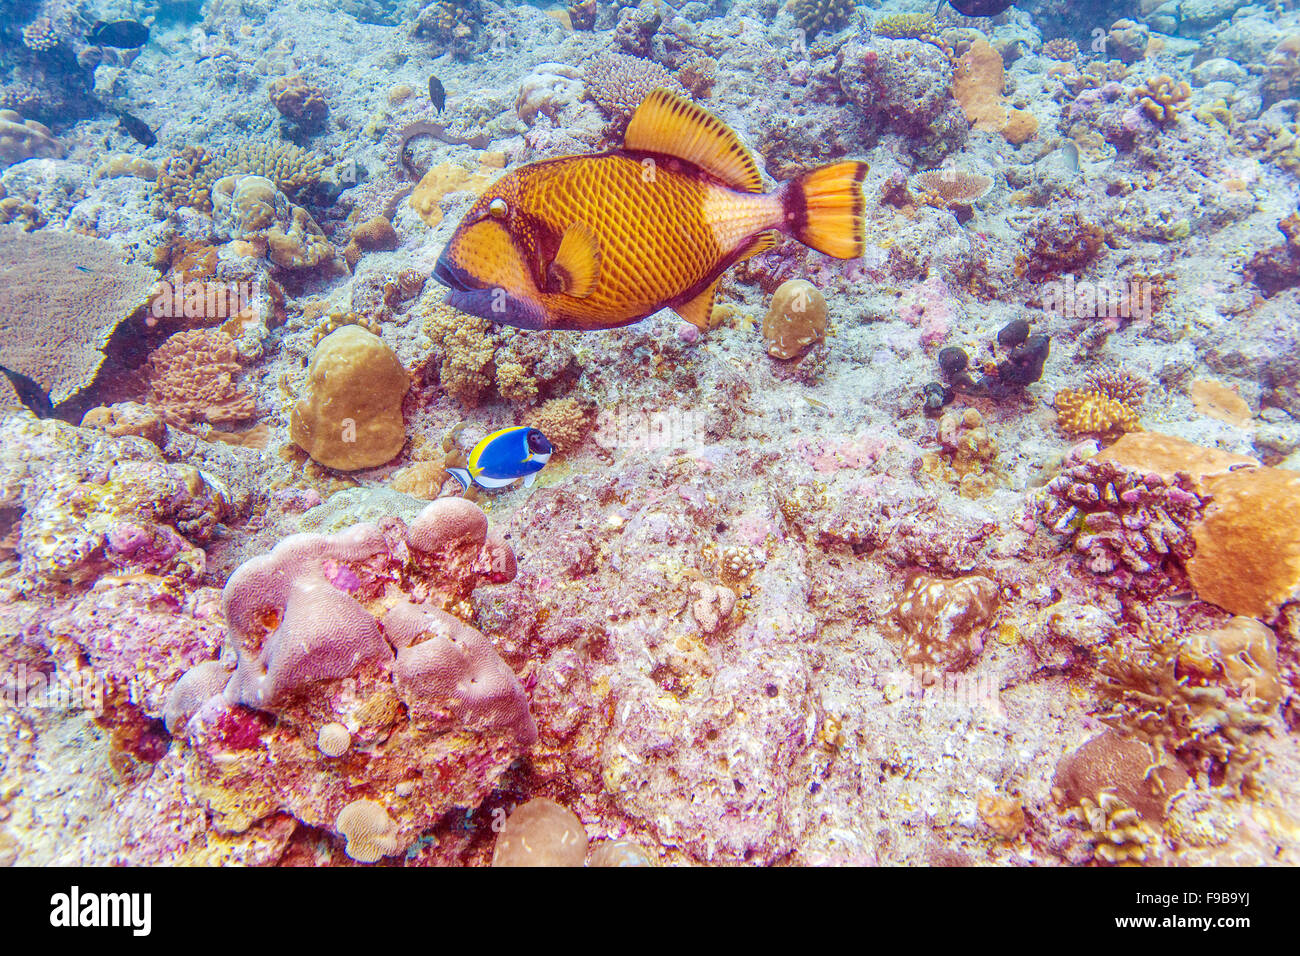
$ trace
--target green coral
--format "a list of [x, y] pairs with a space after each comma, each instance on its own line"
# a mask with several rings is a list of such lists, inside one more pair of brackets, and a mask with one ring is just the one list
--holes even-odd
[[934, 16], [928, 13], [904, 13], [882, 17], [873, 24], [873, 31], [878, 35], [895, 39], [915, 39], [933, 35], [938, 31]]

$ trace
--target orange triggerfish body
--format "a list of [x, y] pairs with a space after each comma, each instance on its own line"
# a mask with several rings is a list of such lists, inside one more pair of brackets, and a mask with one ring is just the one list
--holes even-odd
[[457, 228], [437, 264], [434, 277], [451, 289], [446, 301], [456, 309], [500, 323], [526, 329], [606, 329], [633, 323], [667, 306], [698, 327], [709, 329], [718, 279], [732, 264], [773, 247], [784, 233], [832, 257], [847, 259], [862, 256], [864, 243], [862, 182], [869, 167], [861, 161], [842, 161], [807, 172], [770, 193], [762, 193], [758, 166], [732, 130], [701, 108], [661, 88], [645, 98], [628, 125], [622, 148], [599, 154], [564, 157], [527, 164], [501, 178], [480, 197]]

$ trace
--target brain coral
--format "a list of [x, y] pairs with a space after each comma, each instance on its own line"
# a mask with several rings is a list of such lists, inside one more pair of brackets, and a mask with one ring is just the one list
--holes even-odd
[[[300, 534], [284, 539], [269, 553], [246, 562], [232, 574], [221, 596], [228, 634], [223, 660], [236, 660], [233, 674], [214, 661], [194, 669], [177, 683], [168, 702], [169, 723], [185, 738], [186, 779], [193, 795], [213, 813], [218, 828], [240, 832], [273, 813], [288, 812], [309, 825], [334, 828], [353, 839], [339, 815], [361, 789], [393, 817], [394, 849], [404, 847], [453, 807], [477, 806], [510, 764], [537, 738], [524, 688], [481, 633], [446, 612], [472, 613], [468, 598], [478, 584], [510, 581], [515, 575], [514, 555], [499, 535], [490, 534], [484, 512], [460, 498], [430, 503], [410, 524], [391, 517], [328, 535]], [[331, 760], [321, 754], [339, 750], [343, 735], [340, 724], [352, 743]]]
[[146, 302], [159, 275], [151, 269], [126, 262], [123, 250], [107, 241], [46, 229], [28, 234], [16, 227], [0, 227], [0, 351], [4, 356], [4, 365], [38, 382], [56, 406], [91, 383], [104, 360], [104, 348], [118, 325]]
[[372, 467], [389, 462], [401, 449], [406, 439], [401, 403], [411, 381], [395, 354], [380, 338], [357, 325], [347, 325], [327, 335], [314, 350], [308, 372], [306, 392], [294, 407], [290, 419], [290, 438], [316, 461], [332, 468], [348, 471]]
[[383, 806], [371, 800], [361, 799], [348, 804], [339, 814], [335, 821], [335, 829], [346, 838], [345, 853], [357, 862], [370, 863], [378, 861], [381, 857], [395, 853], [399, 848], [396, 825]]

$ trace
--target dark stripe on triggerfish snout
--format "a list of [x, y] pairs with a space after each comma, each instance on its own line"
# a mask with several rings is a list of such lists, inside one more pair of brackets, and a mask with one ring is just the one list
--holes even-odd
[[446, 297], [447, 304], [460, 311], [483, 318], [498, 324], [504, 324], [523, 329], [542, 329], [547, 327], [545, 313], [538, 304], [517, 298], [498, 288], [482, 286], [472, 275], [449, 260], [444, 252], [435, 266], [433, 277], [442, 284], [452, 290]]

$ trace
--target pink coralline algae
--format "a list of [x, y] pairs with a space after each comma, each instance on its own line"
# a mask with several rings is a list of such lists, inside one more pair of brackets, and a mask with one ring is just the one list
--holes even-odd
[[1168, 481], [1156, 475], [1142, 475], [1110, 462], [1088, 461], [1064, 471], [1049, 483], [1039, 516], [1052, 532], [1071, 537], [1074, 550], [1085, 557], [1086, 568], [1118, 586], [1138, 585], [1151, 589], [1169, 583], [1170, 576], [1181, 580], [1183, 563], [1195, 548], [1190, 530], [1204, 507], [1185, 474]]
[[955, 315], [949, 290], [940, 276], [934, 275], [913, 287], [900, 302], [897, 314], [901, 320], [919, 328], [922, 345], [930, 345], [941, 341], [947, 337]]
[[[504, 770], [538, 738], [523, 685], [486, 636], [451, 613], [471, 614], [470, 595], [478, 584], [507, 582], [515, 576], [514, 552], [489, 528], [483, 511], [460, 498], [434, 501], [408, 526], [397, 517], [351, 527], [333, 535], [298, 534], [285, 539], [268, 554], [247, 561], [231, 575], [222, 596], [229, 637], [221, 660], [203, 662], [177, 681], [165, 706], [166, 725], [189, 743], [183, 757], [189, 795], [208, 807], [219, 830], [240, 833], [272, 814], [286, 812], [312, 826], [329, 828], [361, 789], [389, 812], [397, 828], [397, 847], [404, 848], [454, 806], [478, 806]], [[329, 761], [317, 747], [322, 726], [340, 725], [352, 736], [352, 748]]]

